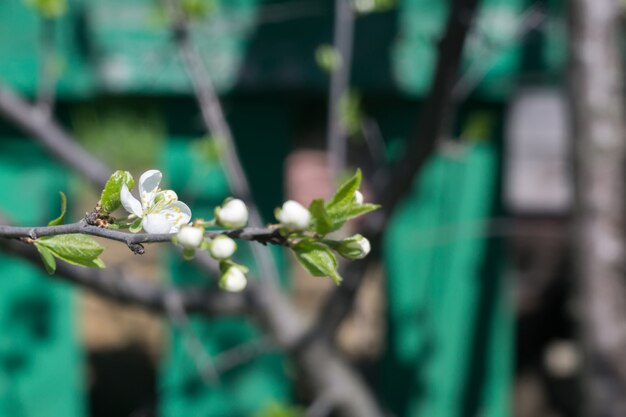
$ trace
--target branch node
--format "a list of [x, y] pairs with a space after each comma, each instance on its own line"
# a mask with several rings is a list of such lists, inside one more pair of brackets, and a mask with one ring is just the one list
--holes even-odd
[[143, 255], [145, 252], [145, 247], [141, 244], [139, 243], [127, 242], [127, 244], [130, 250], [136, 255]]

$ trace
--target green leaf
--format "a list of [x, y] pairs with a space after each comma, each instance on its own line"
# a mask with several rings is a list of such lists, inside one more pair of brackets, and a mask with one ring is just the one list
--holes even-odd
[[118, 170], [111, 175], [104, 188], [101, 195], [100, 202], [102, 211], [106, 213], [111, 213], [121, 207], [120, 191], [125, 183], [129, 189], [132, 189], [134, 185], [134, 180], [131, 174], [127, 171]]
[[357, 169], [355, 175], [350, 178], [340, 185], [340, 186], [335, 194], [327, 204], [326, 207], [329, 211], [343, 207], [355, 202], [354, 201], [355, 192], [359, 189], [362, 177], [361, 169]]
[[317, 233], [325, 235], [333, 231], [333, 222], [326, 210], [324, 200], [322, 199], [314, 199], [311, 203], [308, 209], [311, 214], [311, 229]]
[[359, 205], [355, 204], [348, 209], [346, 215], [347, 219], [351, 219], [367, 213], [379, 209], [381, 206], [377, 204], [365, 203]]
[[105, 268], [104, 263], [97, 257], [103, 252], [104, 248], [93, 239], [88, 236], [80, 234], [69, 234], [67, 235], [60, 235], [40, 238], [35, 242], [40, 246], [44, 247], [48, 250], [56, 257], [71, 264], [87, 267]]
[[325, 245], [319, 242], [304, 239], [292, 247], [298, 261], [311, 275], [319, 277], [330, 277], [338, 286], [342, 279], [337, 272], [337, 259], [330, 249]]
[[53, 255], [51, 251], [44, 246], [40, 245], [36, 240], [35, 246], [40, 254], [45, 268], [47, 272], [51, 275], [55, 272], [56, 268], [56, 262]]
[[61, 212], [60, 216], [53, 220], [48, 223], [49, 226], [59, 225], [63, 224], [66, 212], [67, 206], [67, 200], [66, 196], [63, 192], [59, 192], [61, 200]]

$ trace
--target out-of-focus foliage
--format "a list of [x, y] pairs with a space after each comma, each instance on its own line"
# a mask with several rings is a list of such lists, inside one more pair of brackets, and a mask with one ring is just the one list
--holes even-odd
[[181, 0], [181, 6], [186, 15], [190, 17], [194, 17], [201, 18], [206, 17], [213, 13], [217, 6], [215, 0]]
[[32, 7], [45, 18], [57, 18], [61, 16], [65, 13], [67, 7], [66, 0], [25, 0], [28, 5]]
[[91, 152], [97, 155], [101, 155], [107, 164], [117, 167], [122, 166], [129, 166], [136, 170], [147, 169], [153, 165], [160, 153], [166, 132], [163, 119], [155, 109], [141, 105], [136, 106], [115, 104], [111, 105], [99, 105], [83, 105], [73, 114], [73, 123], [76, 135], [85, 147]]
[[315, 52], [315, 56], [316, 62], [319, 67], [325, 71], [330, 73], [338, 69], [342, 64], [342, 58], [340, 53], [331, 45], [325, 44], [317, 47]]
[[361, 130], [363, 119], [363, 113], [361, 107], [361, 97], [358, 91], [353, 90], [341, 97], [339, 105], [340, 117], [340, 123], [350, 137], [359, 133]]
[[274, 403], [264, 408], [258, 413], [253, 417], [305, 417], [304, 411], [299, 407], [283, 404]]
[[354, 7], [357, 12], [365, 14], [365, 13], [380, 12], [388, 10], [394, 8], [396, 5], [396, 0], [354, 0]]

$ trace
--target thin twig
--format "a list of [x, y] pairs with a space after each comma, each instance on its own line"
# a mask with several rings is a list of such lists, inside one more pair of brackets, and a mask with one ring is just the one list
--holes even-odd
[[220, 353], [214, 357], [214, 363], [215, 369], [218, 374], [222, 374], [225, 372], [251, 360], [261, 355], [276, 349], [276, 345], [271, 337], [265, 336], [240, 345], [239, 345]]
[[340, 60], [339, 66], [331, 72], [331, 78], [328, 110], [327, 133], [327, 143], [329, 166], [331, 174], [331, 178], [336, 179], [345, 169], [347, 153], [347, 133], [341, 119], [341, 104], [347, 97], [351, 70], [355, 14], [352, 0], [335, 0], [334, 38], [333, 43], [334, 50], [339, 54]]
[[[70, 234], [85, 234], [104, 238], [125, 243], [130, 246], [139, 244], [171, 242], [175, 234], [163, 234], [133, 233], [117, 230], [113, 230], [99, 227], [87, 224], [86, 220], [82, 220], [78, 222], [64, 225], [52, 226], [30, 227], [23, 227], [4, 225], [0, 225], [0, 238], [29, 238], [34, 240], [40, 237]], [[211, 238], [221, 235], [225, 235], [235, 239], [259, 242], [265, 244], [269, 243], [286, 245], [286, 239], [280, 235], [278, 228], [267, 228], [263, 229], [255, 228], [246, 228], [234, 230], [211, 230], [205, 232], [205, 236]]]
[[[221, 152], [220, 156], [231, 192], [237, 197], [246, 202], [250, 216], [250, 225], [256, 227], [262, 227], [263, 223], [260, 213], [253, 199], [244, 169], [239, 159], [235, 142], [230, 127], [227, 122], [219, 99], [216, 93], [209, 73], [205, 66], [199, 53], [192, 41], [189, 27], [189, 23], [185, 17], [178, 0], [167, 0], [172, 18], [172, 34], [192, 83], [194, 91], [206, 129], [212, 134], [212, 139], [216, 141]], [[253, 245], [251, 249], [256, 262], [261, 272], [261, 279], [271, 281], [275, 284], [278, 276], [278, 272], [273, 259], [268, 250], [257, 245]]]
[[16, 94], [8, 87], [0, 83], [0, 114], [10, 121], [27, 134], [35, 138], [51, 153], [60, 160], [75, 170], [102, 189], [105, 185], [112, 171], [105, 166], [101, 161], [93, 157], [86, 151], [54, 120], [45, 116], [41, 111]]
[[361, 233], [370, 239], [373, 253], [363, 261], [347, 263], [341, 271], [343, 282], [326, 299], [316, 321], [301, 342], [308, 343], [320, 337], [332, 340], [342, 322], [352, 309], [359, 289], [369, 264], [376, 261], [386, 224], [398, 204], [411, 187], [416, 174], [436, 148], [437, 142], [448, 134], [455, 109], [455, 104], [452, 98], [452, 90], [457, 79], [463, 50], [469, 30], [473, 22], [479, 0], [454, 0], [451, 5], [448, 20], [444, 34], [439, 44], [435, 78], [421, 115], [418, 133], [409, 138], [404, 158], [385, 170], [380, 170], [380, 174], [374, 179], [373, 200], [382, 205], [380, 210], [367, 216], [363, 220]]

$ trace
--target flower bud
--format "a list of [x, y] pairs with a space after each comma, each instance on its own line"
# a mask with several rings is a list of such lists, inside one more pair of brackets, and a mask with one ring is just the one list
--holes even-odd
[[237, 248], [235, 241], [227, 236], [223, 235], [217, 235], [211, 242], [209, 248], [209, 252], [214, 259], [220, 260], [229, 258], [233, 255]]
[[369, 240], [359, 234], [358, 234], [342, 240], [336, 249], [339, 254], [348, 259], [352, 260], [361, 259], [368, 255], [371, 249], [371, 246]]
[[248, 222], [248, 210], [244, 202], [238, 199], [231, 199], [226, 201], [222, 207], [216, 207], [215, 211], [215, 215], [218, 225], [224, 227], [234, 229], [239, 229], [245, 227]]
[[245, 275], [243, 271], [239, 268], [235, 266], [230, 266], [222, 275], [220, 282], [220, 286], [225, 290], [231, 292], [240, 292], [245, 288], [247, 284], [247, 280]]
[[276, 216], [282, 226], [291, 231], [305, 230], [308, 227], [311, 219], [311, 214], [306, 208], [296, 201], [290, 200], [283, 204], [282, 209], [277, 211]]
[[354, 199], [356, 203], [360, 205], [363, 204], [364, 200], [363, 194], [358, 190], [356, 190], [354, 195]]
[[203, 241], [204, 237], [204, 229], [202, 228], [191, 226], [183, 226], [180, 230], [176, 236], [176, 242], [181, 245], [185, 249], [194, 249], [200, 247]]

